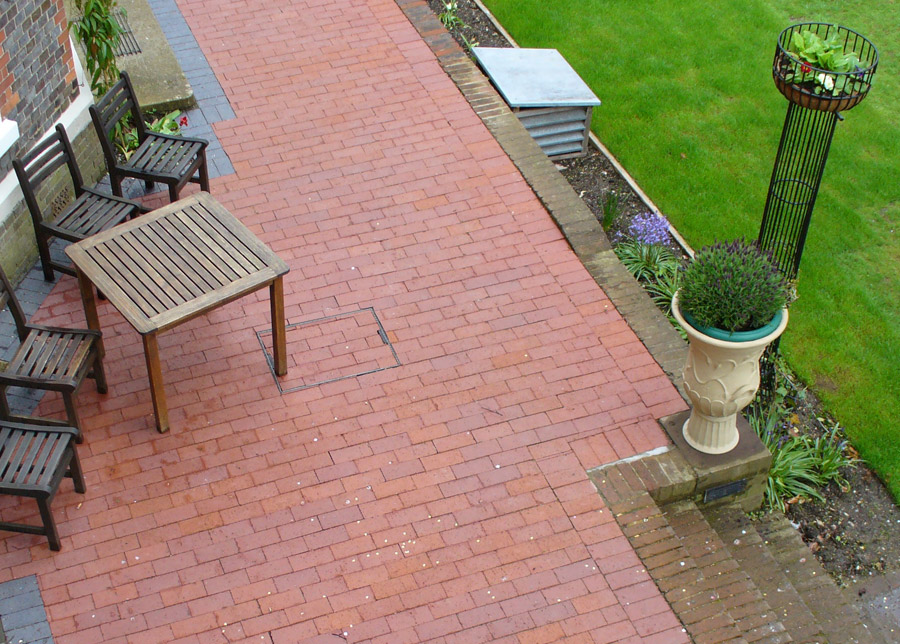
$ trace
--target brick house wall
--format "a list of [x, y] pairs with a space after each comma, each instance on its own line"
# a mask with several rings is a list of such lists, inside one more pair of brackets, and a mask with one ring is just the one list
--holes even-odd
[[[18, 193], [18, 185], [11, 164], [12, 159], [26, 152], [47, 133], [79, 97], [81, 90], [69, 37], [68, 20], [62, 0], [0, 0], [0, 117], [17, 125], [19, 136], [9, 149], [0, 151], [0, 181], [4, 181], [8, 192]], [[0, 263], [11, 279], [19, 279], [34, 262], [37, 255], [31, 218], [23, 201], [10, 196], [0, 216]], [[85, 181], [92, 182], [102, 175], [102, 156], [92, 128], [80, 127], [77, 132], [69, 131]], [[65, 179], [57, 173], [45, 198], [53, 199], [67, 188]]]

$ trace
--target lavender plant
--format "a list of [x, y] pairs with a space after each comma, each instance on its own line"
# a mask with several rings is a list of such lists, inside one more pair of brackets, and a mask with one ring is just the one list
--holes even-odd
[[714, 327], [732, 332], [753, 330], [764, 326], [772, 320], [777, 312], [789, 304], [791, 295], [790, 285], [773, 262], [770, 255], [761, 251], [755, 244], [739, 239], [729, 243], [719, 242], [701, 249], [683, 271], [679, 301], [681, 311], [690, 315], [701, 326]]
[[649, 212], [639, 214], [632, 219], [627, 228], [627, 235], [638, 242], [648, 245], [665, 245], [669, 240], [669, 224], [666, 218], [662, 214]]

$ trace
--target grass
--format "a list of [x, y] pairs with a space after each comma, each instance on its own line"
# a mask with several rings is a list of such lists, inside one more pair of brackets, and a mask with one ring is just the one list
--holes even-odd
[[604, 103], [594, 111], [593, 129], [695, 248], [719, 239], [757, 236], [787, 103], [772, 83], [771, 65], [778, 33], [792, 23], [810, 20], [839, 23], [867, 35], [880, 51], [879, 68], [870, 95], [838, 124], [804, 252], [798, 284], [799, 297], [780, 347], [792, 366], [841, 421], [863, 458], [880, 474], [896, 499], [900, 500], [900, 238], [900, 121], [895, 117], [900, 95], [897, 70], [900, 14], [892, 0], [800, 1], [749, 0], [739, 3], [672, 2], [660, 0], [633, 3], [616, 0], [486, 0], [486, 4], [522, 46], [558, 48]]

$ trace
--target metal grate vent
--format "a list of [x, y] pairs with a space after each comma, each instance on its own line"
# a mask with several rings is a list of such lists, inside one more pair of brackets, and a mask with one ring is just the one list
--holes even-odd
[[568, 108], [524, 109], [515, 112], [520, 121], [535, 140], [548, 156], [573, 155], [581, 154], [585, 151], [591, 108], [578, 107]]
[[53, 199], [50, 203], [50, 210], [54, 220], [68, 207], [72, 200], [72, 190], [69, 186], [65, 186]]
[[119, 57], [143, 53], [136, 39], [133, 31], [127, 19], [127, 14], [123, 9], [118, 8], [113, 11], [113, 17], [122, 30], [119, 40], [119, 44], [116, 50], [116, 56]]

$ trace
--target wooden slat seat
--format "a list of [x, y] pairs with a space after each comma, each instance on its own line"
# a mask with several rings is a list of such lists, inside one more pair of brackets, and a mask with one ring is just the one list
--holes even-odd
[[[122, 196], [121, 182], [124, 178], [131, 177], [144, 181], [149, 190], [156, 181], [168, 185], [170, 201], [176, 201], [182, 188], [189, 182], [199, 183], [202, 190], [209, 192], [209, 184], [206, 154], [207, 140], [151, 132], [146, 127], [141, 109], [127, 73], [123, 71], [118, 82], [94, 105], [90, 106], [89, 110], [103, 150], [114, 194]], [[112, 139], [117, 126], [130, 116], [138, 135], [139, 147], [127, 160], [120, 161]]]
[[[20, 343], [5, 370], [0, 371], [0, 418], [18, 420], [43, 424], [61, 424], [75, 427], [79, 431], [77, 438], [81, 441], [80, 422], [75, 402], [75, 397], [86, 377], [93, 376], [99, 392], [106, 393], [107, 386], [102, 364], [103, 350], [100, 331], [51, 327], [27, 324], [24, 313], [4, 272], [0, 268], [0, 311], [9, 306], [16, 326]], [[28, 416], [13, 415], [7, 400], [6, 393], [8, 387], [21, 387], [60, 392], [65, 405], [67, 418], [65, 422], [51, 419]]]
[[[107, 194], [84, 186], [81, 173], [75, 159], [71, 144], [63, 126], [58, 124], [53, 133], [22, 157], [13, 160], [13, 165], [33, 222], [45, 279], [50, 280], [54, 278], [54, 269], [73, 276], [76, 272], [70, 265], [54, 261], [50, 254], [49, 245], [51, 238], [59, 238], [71, 242], [76, 242], [116, 225], [145, 211], [143, 207], [135, 202]], [[41, 186], [57, 172], [63, 165], [67, 167], [74, 192], [75, 198], [54, 220], [48, 204], [40, 205]]]
[[76, 449], [74, 443], [78, 435], [78, 429], [71, 427], [48, 427], [0, 421], [0, 494], [36, 498], [42, 520], [43, 527], [13, 522], [0, 522], [0, 529], [47, 536], [50, 548], [57, 551], [61, 548], [59, 536], [50, 505], [64, 476], [72, 477], [76, 492], [84, 493], [86, 488]]

